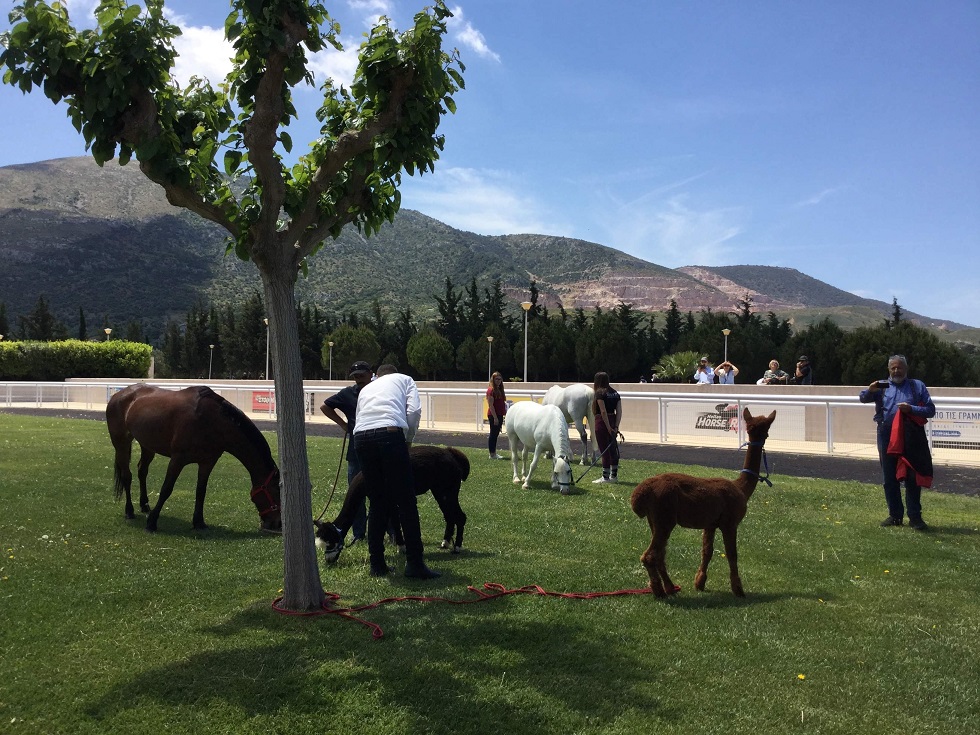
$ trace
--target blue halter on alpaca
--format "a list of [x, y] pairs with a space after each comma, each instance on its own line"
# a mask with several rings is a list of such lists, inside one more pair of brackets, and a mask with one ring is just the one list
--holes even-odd
[[747, 446], [762, 446], [762, 460], [766, 475], [762, 476], [758, 473], [748, 469], [742, 469], [740, 473], [744, 473], [756, 476], [758, 480], [765, 483], [770, 487], [774, 486], [769, 479], [770, 471], [768, 465], [767, 455], [764, 446], [764, 442], [745, 442], [738, 448], [741, 449]]

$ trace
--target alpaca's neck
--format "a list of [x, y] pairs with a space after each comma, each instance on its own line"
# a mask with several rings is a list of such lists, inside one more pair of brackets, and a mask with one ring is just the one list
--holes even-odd
[[736, 484], [740, 488], [747, 499], [751, 497], [759, 481], [759, 473], [762, 462], [764, 447], [764, 441], [749, 441], [743, 469]]
[[367, 485], [362, 478], [355, 478], [354, 482], [350, 485], [345, 497], [343, 505], [337, 517], [333, 522], [334, 526], [341, 530], [344, 536], [351, 527], [357, 510], [359, 501], [366, 496]]

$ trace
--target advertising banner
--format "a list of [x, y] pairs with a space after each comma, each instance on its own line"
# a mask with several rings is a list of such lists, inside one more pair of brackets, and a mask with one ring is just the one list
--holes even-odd
[[937, 409], [934, 418], [930, 421], [934, 446], [938, 447], [980, 449], [980, 409]]
[[274, 391], [252, 391], [252, 411], [257, 412], [275, 412], [275, 395]]

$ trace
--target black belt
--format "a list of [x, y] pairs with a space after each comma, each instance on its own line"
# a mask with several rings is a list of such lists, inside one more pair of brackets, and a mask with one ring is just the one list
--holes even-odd
[[401, 432], [402, 428], [395, 426], [389, 427], [378, 428], [362, 431], [356, 431], [354, 435], [355, 439], [361, 437], [375, 436], [391, 432]]

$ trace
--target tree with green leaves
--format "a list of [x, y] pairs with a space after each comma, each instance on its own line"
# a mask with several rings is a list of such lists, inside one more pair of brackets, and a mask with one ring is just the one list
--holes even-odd
[[347, 368], [355, 362], [364, 360], [376, 368], [382, 353], [380, 345], [373, 331], [366, 326], [353, 327], [348, 324], [343, 324], [325, 337], [322, 344], [321, 357], [321, 364], [329, 366], [331, 358], [331, 348], [328, 342], [333, 342], [332, 352], [333, 376], [347, 378]]
[[682, 332], [682, 316], [675, 299], [671, 299], [669, 303], [669, 307], [666, 313], [665, 324], [663, 330], [664, 345], [665, 351], [669, 353], [674, 350], [680, 339]]
[[685, 351], [665, 355], [654, 367], [653, 372], [659, 382], [684, 383], [689, 383], [697, 367], [700, 356], [699, 352]]
[[79, 307], [79, 316], [78, 339], [81, 341], [87, 341], [87, 334], [86, 321], [84, 311], [82, 307]]
[[421, 331], [410, 339], [406, 350], [409, 364], [421, 374], [435, 380], [440, 371], [449, 371], [453, 366], [453, 347], [448, 340], [431, 327]]
[[[445, 141], [436, 133], [443, 113], [455, 111], [453, 96], [463, 85], [458, 54], [444, 52], [442, 42], [450, 12], [442, 0], [415, 16], [413, 29], [399, 34], [383, 17], [361, 45], [357, 70], [349, 89], [324, 82], [320, 135], [291, 168], [282, 159], [293, 147], [286, 127], [296, 115], [291, 89], [314, 78], [307, 57], [329, 45], [339, 49], [339, 27], [316, 0], [232, 0], [224, 31], [234, 47], [233, 69], [219, 89], [196, 77], [182, 90], [171, 76], [176, 54], [172, 41], [181, 31], [166, 18], [162, 0], [145, 0], [145, 8], [118, 0], [103, 0], [97, 10], [96, 29], [76, 31], [63, 4], [26, 0], [10, 13], [11, 30], [0, 38], [3, 81], [27, 92], [39, 86], [54, 103], [65, 102], [68, 115], [100, 165], [117, 156], [122, 165], [136, 158], [143, 173], [164, 189], [169, 201], [225, 228], [237, 256], [256, 263], [267, 305], [277, 398], [277, 431], [283, 482], [284, 576], [282, 607], [292, 610], [318, 610], [325, 601], [310, 526], [312, 514], [298, 330], [295, 315], [295, 282], [310, 257], [351, 223], [369, 236], [398, 212], [400, 174], [432, 171]], [[233, 188], [228, 177], [239, 177], [245, 187]]]
[[51, 311], [47, 300], [42, 293], [30, 313], [25, 316], [19, 317], [19, 329], [20, 337], [25, 340], [50, 341], [68, 339], [68, 330], [55, 316]]

